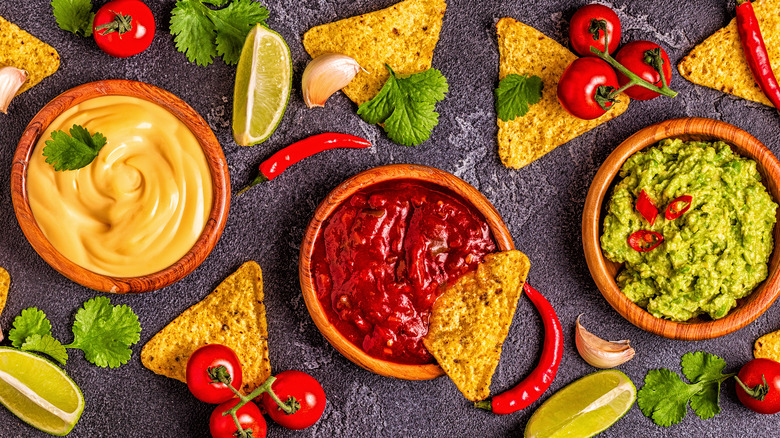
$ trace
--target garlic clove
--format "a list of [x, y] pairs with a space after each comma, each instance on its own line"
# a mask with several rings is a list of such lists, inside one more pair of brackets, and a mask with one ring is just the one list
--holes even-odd
[[326, 101], [332, 94], [348, 85], [354, 77], [361, 69], [360, 65], [351, 57], [339, 54], [325, 54], [317, 57], [310, 62], [305, 69], [302, 78], [302, 88], [304, 100], [308, 107], [323, 107]]
[[8, 107], [11, 101], [28, 78], [28, 73], [24, 70], [8, 66], [0, 67], [0, 112], [7, 114]]
[[628, 340], [612, 341], [607, 341], [596, 336], [586, 330], [580, 323], [581, 314], [577, 319], [576, 323], [575, 338], [575, 343], [580, 356], [589, 364], [600, 369], [612, 368], [626, 362], [634, 357], [635, 351], [630, 345]]

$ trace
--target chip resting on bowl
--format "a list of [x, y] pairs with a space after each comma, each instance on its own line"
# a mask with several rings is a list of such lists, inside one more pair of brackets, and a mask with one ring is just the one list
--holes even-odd
[[141, 360], [144, 366], [156, 373], [185, 382], [186, 364], [191, 354], [199, 347], [213, 343], [222, 344], [234, 350], [241, 362], [243, 373], [243, 391], [247, 394], [263, 383], [271, 374], [268, 352], [267, 331], [261, 268], [257, 263], [251, 261], [245, 263], [203, 300], [186, 310], [152, 338], [141, 351]]
[[[773, 106], [755, 82], [744, 55], [737, 28], [736, 19], [732, 19], [727, 26], [719, 30], [695, 47], [691, 51], [677, 66], [681, 75], [691, 82], [770, 106]], [[780, 75], [780, 0], [759, 0], [752, 3], [775, 75]]]
[[446, 6], [445, 0], [406, 0], [385, 9], [314, 27], [305, 33], [303, 37], [304, 48], [313, 58], [326, 53], [342, 54], [354, 58], [365, 71], [360, 71], [343, 91], [352, 101], [359, 105], [373, 98], [383, 86], [390, 74], [384, 65], [389, 64], [397, 74], [411, 74], [428, 70], [432, 64], [433, 51], [438, 41]]
[[59, 55], [53, 47], [41, 41], [12, 23], [0, 16], [0, 66], [12, 66], [27, 71], [29, 75], [27, 80], [22, 86], [17, 94], [24, 92], [55, 72], [59, 69], [60, 61]]
[[780, 362], [780, 331], [775, 331], [762, 336], [754, 342], [754, 358], [765, 358]]
[[526, 114], [509, 121], [497, 119], [498, 133], [499, 155], [504, 165], [511, 168], [522, 168], [561, 145], [623, 113], [627, 109], [630, 99], [626, 96], [621, 94], [617, 103], [601, 117], [591, 120], [585, 120], [574, 117], [565, 111], [557, 99], [557, 87], [559, 79], [566, 68], [577, 56], [562, 45], [533, 28], [510, 18], [502, 18], [497, 24], [497, 34], [500, 59], [499, 80], [511, 74], [537, 76], [542, 79], [543, 87], [541, 100], [531, 106]]
[[472, 401], [479, 401], [488, 397], [492, 376], [499, 362], [503, 343], [508, 333], [530, 265], [527, 257], [519, 251], [514, 250], [486, 255], [476, 271], [465, 274], [454, 283], [447, 286], [432, 308], [428, 333], [423, 339], [424, 345], [466, 398]]

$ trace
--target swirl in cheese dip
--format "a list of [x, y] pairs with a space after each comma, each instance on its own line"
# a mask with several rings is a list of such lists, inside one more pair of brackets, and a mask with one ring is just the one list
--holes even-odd
[[[173, 265], [191, 249], [203, 231], [212, 206], [212, 181], [206, 157], [197, 139], [187, 126], [165, 109], [156, 104], [139, 98], [124, 96], [105, 96], [87, 100], [69, 109], [56, 118], [42, 135], [32, 154], [27, 175], [27, 188], [30, 206], [37, 224], [54, 248], [71, 261], [95, 273], [118, 277], [136, 277], [154, 273]], [[41, 153], [54, 130], [69, 131], [74, 124], [84, 126], [92, 134], [100, 131], [108, 141], [92, 164], [77, 170], [56, 172]]]

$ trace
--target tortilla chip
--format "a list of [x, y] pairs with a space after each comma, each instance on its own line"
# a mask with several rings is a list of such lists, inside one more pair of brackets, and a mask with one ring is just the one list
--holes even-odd
[[[0, 315], [5, 307], [10, 286], [10, 276], [8, 272], [4, 268], [0, 267]], [[0, 336], [2, 336], [1, 332]]]
[[355, 59], [366, 71], [360, 73], [342, 90], [352, 101], [359, 105], [373, 98], [380, 90], [390, 75], [384, 64], [390, 65], [397, 74], [412, 74], [427, 70], [431, 67], [433, 52], [438, 40], [446, 5], [445, 0], [406, 0], [385, 9], [314, 27], [305, 33], [303, 39], [304, 48], [313, 58], [326, 53], [335, 53], [347, 55]]
[[[678, 65], [678, 70], [683, 77], [696, 84], [712, 88], [769, 106], [773, 106], [755, 82], [744, 55], [737, 30], [736, 19], [732, 19], [728, 25], [716, 32], [692, 50]], [[753, 5], [767, 49], [772, 67], [776, 75], [780, 73], [780, 12], [780, 0], [757, 0]]]
[[508, 333], [530, 265], [527, 257], [519, 251], [513, 250], [486, 255], [476, 271], [464, 275], [454, 284], [447, 286], [432, 308], [428, 333], [423, 339], [424, 345], [468, 400], [479, 401], [489, 396], [492, 376], [499, 362], [503, 343]]
[[42, 80], [58, 70], [60, 63], [60, 56], [54, 48], [36, 38], [0, 16], [0, 66], [11, 66], [25, 70], [29, 73], [28, 79], [20, 89], [17, 95], [36, 85]]
[[497, 30], [500, 59], [499, 80], [510, 74], [533, 75], [541, 78], [544, 86], [541, 101], [531, 106], [527, 114], [507, 122], [497, 119], [499, 154], [504, 165], [511, 168], [522, 168], [559, 146], [621, 114], [627, 109], [630, 99], [622, 94], [612, 109], [602, 116], [593, 120], [582, 120], [567, 113], [558, 102], [557, 95], [557, 86], [559, 79], [568, 65], [577, 58], [573, 53], [555, 41], [533, 28], [510, 18], [502, 18], [497, 24]]
[[754, 358], [765, 358], [780, 362], [780, 331], [775, 331], [759, 338], [754, 345]]
[[243, 373], [243, 391], [247, 394], [263, 383], [271, 374], [267, 340], [268, 336], [265, 312], [261, 267], [251, 260], [245, 263], [203, 300], [186, 310], [152, 338], [141, 351], [141, 360], [144, 366], [156, 373], [185, 382], [187, 361], [192, 353], [201, 346], [213, 343], [226, 345], [235, 351], [241, 362]]

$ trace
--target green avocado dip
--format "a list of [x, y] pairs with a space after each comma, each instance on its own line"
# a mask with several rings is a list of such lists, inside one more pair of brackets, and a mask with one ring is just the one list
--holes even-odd
[[[625, 264], [616, 279], [618, 286], [627, 297], [657, 317], [683, 322], [704, 313], [713, 319], [723, 318], [736, 304], [736, 300], [747, 296], [768, 274], [768, 261], [773, 248], [772, 232], [776, 219], [775, 213], [777, 206], [762, 183], [755, 162], [737, 155], [723, 142], [687, 142], [677, 139], [665, 139], [655, 146], [634, 154], [624, 163], [619, 175], [622, 179], [615, 187], [608, 203], [600, 242], [605, 256], [614, 262]], [[640, 230], [649, 230], [663, 235], [663, 243], [643, 253], [634, 249], [628, 243], [629, 236]], [[685, 195], [691, 196], [690, 208], [676, 219], [668, 220], [663, 215], [671, 201]], [[635, 206], [643, 189], [658, 209], [653, 225], [638, 212]]]

